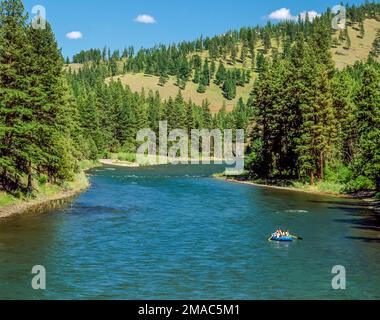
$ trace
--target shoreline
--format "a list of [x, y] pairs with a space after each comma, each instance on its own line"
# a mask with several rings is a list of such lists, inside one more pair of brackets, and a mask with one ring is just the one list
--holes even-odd
[[224, 180], [224, 181], [232, 183], [248, 185], [257, 187], [262, 188], [287, 191], [303, 193], [318, 195], [333, 196], [333, 197], [351, 199], [355, 199], [355, 197], [349, 195], [333, 193], [324, 192], [315, 190], [316, 191], [310, 190], [305, 190], [293, 187], [285, 187], [273, 185], [266, 184], [262, 184], [255, 182], [251, 181], [247, 181], [222, 177], [214, 177], [217, 179]]
[[358, 195], [350, 194], [341, 194], [330, 192], [326, 192], [315, 190], [304, 190], [299, 188], [293, 187], [285, 187], [267, 184], [263, 184], [252, 181], [242, 180], [220, 176], [213, 176], [217, 179], [223, 180], [230, 183], [242, 184], [256, 187], [261, 188], [286, 191], [303, 193], [315, 195], [328, 196], [344, 199], [361, 200], [366, 202], [370, 205], [368, 207], [373, 210], [380, 211], [380, 200], [372, 196], [368, 193], [363, 193]]
[[[157, 156], [157, 158], [150, 158], [152, 161], [157, 163], [148, 163], [145, 165], [141, 165], [135, 162], [125, 161], [114, 159], [101, 159], [97, 161], [104, 165], [108, 165], [112, 166], [123, 167], [135, 168], [148, 167], [163, 165], [167, 165], [172, 164], [171, 160], [173, 160], [168, 157], [162, 156]], [[217, 162], [221, 162], [221, 163], [226, 161], [225, 159], [213, 158], [209, 158], [205, 157], [205, 158], [196, 159], [186, 158], [176, 158], [175, 160], [179, 162], [179, 164], [192, 164], [193, 160], [194, 162], [199, 161], [199, 163], [206, 162], [214, 163]]]
[[99, 166], [99, 163], [92, 161], [84, 161], [82, 171], [78, 174], [73, 182], [69, 183], [69, 187], [65, 189], [63, 188], [57, 192], [51, 195], [39, 195], [34, 199], [21, 199], [15, 203], [7, 205], [0, 207], [0, 222], [4, 219], [11, 216], [23, 214], [27, 211], [39, 208], [48, 207], [48, 205], [53, 203], [53, 202], [66, 200], [74, 197], [78, 195], [88, 189], [91, 185], [87, 176], [86, 172], [94, 168]]
[[136, 168], [140, 167], [140, 165], [136, 163], [125, 161], [116, 160], [108, 159], [101, 159], [97, 161], [103, 165], [108, 165], [122, 167]]
[[78, 195], [85, 190], [89, 188], [90, 184], [88, 179], [86, 183], [77, 188], [67, 190], [63, 190], [54, 194], [50, 196], [42, 196], [35, 199], [29, 200], [21, 200], [21, 203], [13, 204], [0, 208], [0, 220], [12, 216], [16, 215], [23, 214], [27, 211], [35, 209], [39, 207], [47, 206], [51, 203], [56, 201], [65, 200], [74, 197]]

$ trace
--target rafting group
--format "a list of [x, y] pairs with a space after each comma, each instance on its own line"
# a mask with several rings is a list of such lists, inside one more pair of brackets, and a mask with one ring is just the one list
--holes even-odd
[[268, 240], [271, 241], [278, 241], [289, 242], [293, 241], [297, 239], [301, 240], [302, 238], [292, 235], [291, 235], [289, 231], [284, 231], [280, 229], [279, 229], [275, 231]]

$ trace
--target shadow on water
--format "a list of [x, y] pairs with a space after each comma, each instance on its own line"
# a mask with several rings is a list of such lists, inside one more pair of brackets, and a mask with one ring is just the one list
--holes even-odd
[[380, 243], [380, 238], [364, 237], [345, 237], [348, 239], [362, 241], [368, 243]]
[[345, 219], [338, 219], [334, 221], [338, 222], [352, 224], [355, 229], [366, 230], [378, 232], [380, 232], [380, 218], [379, 214], [367, 212], [365, 214], [363, 211], [359, 212], [354, 212], [354, 211], [350, 214], [351, 218]]
[[362, 241], [366, 243], [380, 243], [380, 214], [375, 211], [369, 209], [368, 204], [363, 201], [341, 199], [343, 200], [331, 201], [323, 201], [315, 200], [309, 201], [315, 203], [322, 203], [330, 205], [329, 209], [333, 210], [346, 211], [348, 218], [342, 219], [336, 219], [333, 221], [340, 223], [348, 224], [354, 229], [364, 232], [364, 234], [359, 236], [347, 236], [346, 238], [351, 240]]

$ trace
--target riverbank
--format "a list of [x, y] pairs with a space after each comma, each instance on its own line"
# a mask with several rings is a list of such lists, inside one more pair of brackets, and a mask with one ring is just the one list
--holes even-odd
[[371, 191], [360, 192], [352, 194], [348, 194], [343, 192], [340, 185], [326, 182], [324, 183], [318, 183], [313, 186], [299, 183], [295, 183], [291, 186], [282, 186], [261, 181], [252, 181], [245, 179], [239, 178], [235, 178], [227, 177], [221, 174], [217, 174], [212, 177], [219, 179], [229, 182], [234, 183], [249, 185], [262, 188], [282, 190], [296, 192], [318, 195], [322, 195], [348, 199], [359, 199], [364, 201], [369, 204], [369, 208], [373, 210], [380, 211], [380, 200], [375, 197], [375, 192]]
[[68, 199], [73, 197], [79, 194], [88, 188], [90, 184], [85, 172], [93, 168], [100, 166], [100, 163], [96, 161], [82, 161], [80, 164], [81, 172], [77, 174], [74, 180], [66, 183], [61, 186], [50, 184], [46, 184], [38, 186], [38, 192], [35, 198], [17, 198], [4, 192], [0, 192], [0, 219], [8, 217], [17, 214], [21, 214], [29, 210], [32, 210], [36, 208], [42, 207], [56, 201]]
[[[127, 157], [119, 157], [116, 156], [108, 159], [100, 159], [99, 162], [104, 165], [108, 165], [120, 167], [138, 168], [139, 167], [155, 166], [169, 164], [173, 163], [173, 159], [167, 156], [146, 156], [146, 164], [140, 164], [136, 162], [136, 160], [129, 156]], [[176, 158], [175, 161], [181, 164], [189, 164], [198, 162], [207, 164], [208, 163], [215, 163], [217, 162], [222, 163], [227, 160], [217, 158], [209, 157], [200, 157], [200, 159], [182, 158]], [[125, 160], [125, 158], [132, 159], [130, 160]]]
[[262, 188], [282, 190], [304, 193], [320, 195], [328, 195], [343, 198], [353, 198], [349, 195], [336, 192], [332, 192], [322, 191], [317, 188], [319, 187], [314, 186], [310, 186], [310, 188], [309, 188], [305, 186], [301, 187], [287, 186], [281, 186], [263, 183], [255, 181], [243, 180], [234, 178], [230, 178], [218, 175], [215, 175], [214, 178], [220, 179], [224, 180], [228, 182], [249, 185], [254, 186]]
[[136, 167], [140, 167], [139, 164], [133, 162], [125, 161], [114, 159], [100, 159], [99, 162], [104, 165], [118, 166], [121, 167], [129, 167], [131, 168]]

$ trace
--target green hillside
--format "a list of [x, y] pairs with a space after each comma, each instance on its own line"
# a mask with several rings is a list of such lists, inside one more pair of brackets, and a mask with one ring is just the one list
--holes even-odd
[[[347, 29], [351, 44], [348, 49], [346, 39], [339, 40], [340, 31], [336, 31], [333, 37], [334, 46], [330, 49], [337, 68], [342, 69], [348, 66], [352, 66], [358, 61], [363, 61], [367, 59], [370, 53], [378, 31], [380, 30], [380, 21], [373, 19], [366, 19], [363, 24], [364, 26], [364, 36], [361, 38], [359, 23], [351, 24]], [[257, 77], [256, 67], [252, 67], [252, 60], [250, 54], [248, 54], [244, 64], [238, 58], [234, 64], [230, 55], [227, 55], [225, 59], [220, 60], [228, 70], [235, 68], [252, 71], [252, 78], [249, 84], [242, 87], [237, 87], [236, 97], [231, 100], [225, 98], [221, 89], [215, 83], [211, 83], [206, 89], [206, 93], [198, 93], [197, 90], [198, 85], [190, 81], [187, 82], [186, 87], [182, 90], [182, 94], [186, 101], [190, 99], [195, 103], [201, 105], [203, 100], [207, 99], [210, 104], [210, 108], [213, 113], [218, 112], [225, 104], [228, 111], [232, 110], [240, 98], [248, 99], [254, 81]], [[159, 76], [150, 75], [140, 72], [121, 72], [126, 59], [118, 61], [119, 72], [123, 74], [108, 78], [106, 82], [113, 80], [120, 80], [123, 84], [129, 86], [133, 92], [140, 92], [143, 90], [148, 93], [151, 89], [154, 92], [158, 91], [162, 99], [166, 100], [170, 97], [174, 98], [180, 89], [176, 83], [176, 78], [170, 75], [165, 86], [159, 85]], [[83, 64], [67, 64], [64, 69], [76, 72], [83, 67]], [[200, 53], [193, 53], [189, 54], [189, 58], [197, 54], [202, 58], [203, 62], [207, 59], [211, 59], [209, 52], [205, 50]], [[272, 50], [282, 53], [283, 51], [282, 45], [277, 43], [276, 39], [271, 40]], [[260, 52], [264, 54], [264, 48], [263, 41], [259, 40], [255, 49], [256, 58]], [[241, 57], [242, 46], [238, 45], [237, 57]], [[272, 52], [268, 52], [265, 56], [270, 57]]]

